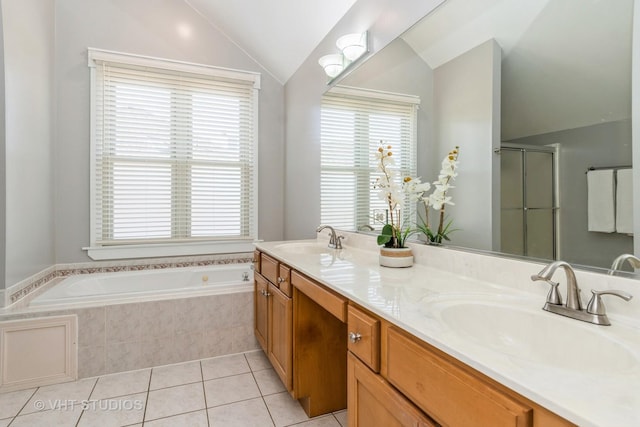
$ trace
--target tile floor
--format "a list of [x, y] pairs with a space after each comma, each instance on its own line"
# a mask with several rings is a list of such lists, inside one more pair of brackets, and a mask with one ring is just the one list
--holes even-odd
[[259, 427], [264, 426], [347, 427], [346, 410], [310, 419], [306, 415], [298, 403], [290, 397], [262, 351], [245, 353], [78, 380], [78, 381], [13, 392], [0, 393], [0, 427], [99, 426], [200, 427], [217, 426]]

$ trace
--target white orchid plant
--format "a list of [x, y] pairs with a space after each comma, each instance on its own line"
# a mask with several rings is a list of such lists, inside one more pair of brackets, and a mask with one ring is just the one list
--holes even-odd
[[[442, 167], [437, 180], [433, 183], [435, 188], [431, 194], [427, 196], [425, 192], [418, 198], [423, 202], [425, 210], [425, 219], [418, 224], [418, 228], [427, 238], [430, 243], [441, 244], [443, 240], [450, 241], [449, 234], [456, 230], [451, 228], [452, 220], [445, 221], [445, 209], [446, 205], [454, 205], [451, 197], [447, 195], [450, 189], [455, 188], [451, 183], [457, 175], [459, 148], [457, 145], [442, 161]], [[439, 212], [439, 217], [438, 226], [435, 230], [430, 227], [429, 218], [429, 207]]]
[[[444, 240], [449, 240], [448, 234], [455, 230], [451, 229], [452, 220], [445, 223], [445, 205], [454, 205], [447, 193], [452, 188], [451, 181], [457, 176], [457, 172], [459, 147], [457, 146], [442, 160], [442, 167], [437, 181], [433, 182], [434, 189], [430, 195], [426, 194], [433, 186], [427, 182], [421, 182], [421, 178], [404, 177], [401, 181], [397, 178], [397, 173], [393, 167], [395, 163], [390, 146], [381, 141], [376, 153], [376, 157], [378, 161], [378, 170], [381, 174], [374, 183], [373, 188], [379, 190], [379, 198], [384, 200], [388, 206], [388, 210], [381, 233], [377, 239], [378, 245], [395, 248], [404, 248], [408, 237], [417, 232], [425, 233], [429, 242], [440, 244]], [[426, 211], [426, 220], [422, 220], [415, 229], [402, 224], [402, 217], [401, 213], [406, 195], [411, 203], [422, 202]], [[439, 211], [440, 216], [437, 231], [431, 230], [429, 223], [429, 207]]]
[[386, 221], [380, 234], [377, 239], [378, 245], [395, 248], [404, 248], [406, 240], [408, 237], [418, 231], [402, 224], [402, 212], [405, 196], [408, 193], [412, 202], [418, 201], [420, 196], [430, 188], [430, 183], [421, 183], [419, 178], [405, 177], [401, 183], [397, 176], [397, 172], [391, 167], [395, 165], [390, 145], [386, 145], [384, 141], [380, 141], [380, 145], [376, 153], [376, 157], [378, 161], [378, 171], [381, 172], [381, 176], [377, 178], [373, 185], [374, 189], [378, 189], [380, 199], [384, 200], [388, 206]]

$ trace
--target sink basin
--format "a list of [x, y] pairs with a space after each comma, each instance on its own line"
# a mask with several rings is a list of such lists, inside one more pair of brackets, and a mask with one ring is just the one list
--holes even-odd
[[322, 244], [313, 242], [292, 242], [290, 243], [285, 243], [277, 245], [273, 248], [275, 249], [294, 254], [330, 254], [337, 251], [337, 250], [329, 248], [326, 244]]
[[544, 311], [517, 307], [490, 302], [459, 301], [452, 303], [439, 304], [436, 313], [445, 327], [465, 340], [509, 357], [514, 364], [524, 367], [534, 367], [535, 365], [587, 373], [592, 372], [619, 374], [637, 369], [638, 359], [634, 353], [606, 327], [592, 325], [575, 320], [562, 318]]

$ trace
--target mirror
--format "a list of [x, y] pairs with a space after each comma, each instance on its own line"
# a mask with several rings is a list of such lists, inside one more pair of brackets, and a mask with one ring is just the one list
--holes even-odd
[[[560, 259], [583, 266], [608, 268], [618, 255], [633, 252], [633, 235], [587, 231], [587, 168], [631, 166], [631, 49], [634, 1], [539, 0], [524, 2], [501, 0], [447, 0], [444, 4], [340, 80], [337, 85], [419, 96], [421, 100], [417, 123], [418, 145], [418, 174], [425, 181], [435, 181], [442, 157], [455, 145], [460, 145], [459, 173], [451, 193], [455, 206], [447, 207], [447, 213], [459, 230], [451, 236], [451, 246], [539, 259]], [[513, 187], [513, 168], [505, 164], [513, 156], [516, 165], [526, 164], [518, 157], [523, 149], [535, 153], [523, 180], [528, 180], [529, 195], [540, 193], [544, 181], [549, 188], [550, 196], [535, 196], [550, 201], [545, 212], [532, 212], [527, 224], [508, 228], [509, 219], [514, 216], [506, 196], [500, 196], [505, 187]], [[537, 152], [552, 152], [551, 161], [542, 166]], [[529, 247], [523, 248], [523, 233], [529, 235]], [[546, 244], [552, 251], [540, 249]], [[539, 224], [545, 231], [534, 229]]]

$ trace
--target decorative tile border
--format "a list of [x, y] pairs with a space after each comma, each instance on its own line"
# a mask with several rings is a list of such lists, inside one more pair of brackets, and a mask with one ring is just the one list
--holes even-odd
[[116, 262], [102, 262], [67, 264], [58, 264], [50, 267], [18, 283], [5, 291], [5, 300], [0, 302], [4, 302], [6, 307], [16, 303], [56, 278], [62, 278], [80, 274], [113, 273], [117, 272], [189, 267], [230, 264], [249, 263], [253, 261], [253, 253], [238, 253], [236, 254], [227, 254], [206, 256], [188, 257], [162, 258], [139, 260], [131, 260]]

